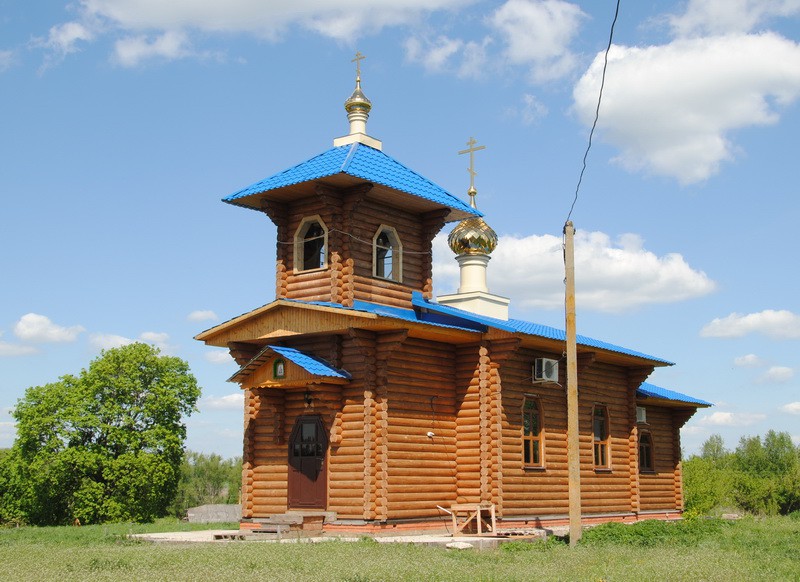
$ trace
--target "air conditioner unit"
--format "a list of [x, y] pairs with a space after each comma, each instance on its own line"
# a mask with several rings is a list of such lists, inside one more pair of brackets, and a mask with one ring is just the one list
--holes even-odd
[[533, 381], [541, 381], [558, 382], [558, 361], [556, 360], [543, 358], [538, 358], [534, 360], [533, 373]]

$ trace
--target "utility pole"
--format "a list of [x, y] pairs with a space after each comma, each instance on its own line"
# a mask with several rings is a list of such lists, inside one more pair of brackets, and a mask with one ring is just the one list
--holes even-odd
[[570, 547], [574, 547], [581, 538], [581, 499], [580, 476], [579, 426], [578, 417], [579, 413], [578, 400], [577, 361], [575, 304], [574, 257], [574, 227], [572, 221], [567, 221], [564, 227], [565, 242], [564, 247], [565, 277], [566, 356], [567, 364], [567, 437], [569, 509], [569, 531]]

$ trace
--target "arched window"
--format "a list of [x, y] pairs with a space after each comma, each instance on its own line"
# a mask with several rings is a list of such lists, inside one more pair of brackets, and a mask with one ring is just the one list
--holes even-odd
[[544, 467], [543, 432], [542, 413], [540, 400], [538, 397], [526, 395], [523, 402], [522, 413], [522, 428], [523, 462], [523, 467]]
[[609, 440], [610, 442], [608, 409], [605, 405], [594, 404], [592, 414], [593, 440], [593, 451], [594, 465], [596, 469], [610, 468]]
[[389, 226], [381, 225], [373, 238], [373, 276], [396, 281], [402, 281], [402, 245], [395, 229]]
[[653, 472], [654, 470], [653, 443], [651, 433], [644, 431], [639, 434], [639, 469], [643, 472]]
[[295, 270], [302, 271], [323, 268], [327, 266], [327, 245], [328, 231], [319, 216], [304, 218], [295, 234]]

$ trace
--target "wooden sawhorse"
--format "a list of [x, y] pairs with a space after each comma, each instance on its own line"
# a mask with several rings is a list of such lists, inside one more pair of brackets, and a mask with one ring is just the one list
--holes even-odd
[[457, 535], [463, 532], [474, 520], [476, 524], [477, 535], [482, 535], [485, 529], [494, 534], [496, 533], [496, 522], [495, 505], [490, 503], [459, 503], [450, 506], [453, 524], [453, 536]]

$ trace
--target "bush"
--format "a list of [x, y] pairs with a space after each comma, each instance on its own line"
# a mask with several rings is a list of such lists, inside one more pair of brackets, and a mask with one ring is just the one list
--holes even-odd
[[683, 463], [685, 505], [688, 515], [707, 515], [722, 508], [734, 507], [747, 512], [760, 515], [784, 515], [800, 509], [800, 448], [794, 445], [789, 434], [770, 431], [763, 437], [743, 437], [734, 452], [726, 451], [720, 436], [714, 435], [703, 445], [702, 454], [688, 459]]
[[627, 545], [636, 547], [677, 546], [685, 547], [696, 546], [704, 539], [717, 535], [721, 529], [729, 525], [727, 521], [716, 519], [689, 519], [675, 522], [656, 520], [648, 520], [629, 525], [618, 523], [606, 523], [587, 530], [583, 533], [581, 544], [592, 546], [608, 544]]

